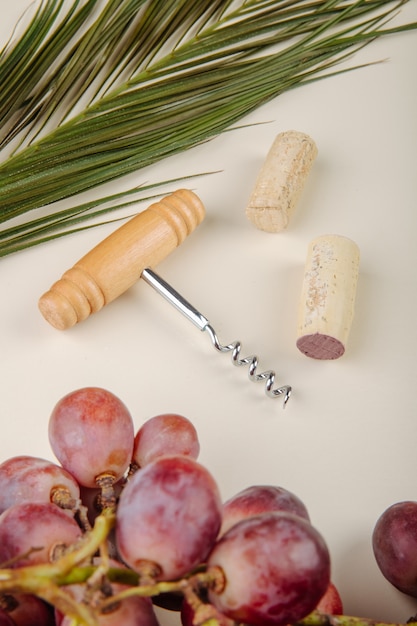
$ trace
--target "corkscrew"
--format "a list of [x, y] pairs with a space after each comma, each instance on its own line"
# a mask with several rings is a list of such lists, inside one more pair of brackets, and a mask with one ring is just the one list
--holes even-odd
[[216, 332], [208, 319], [186, 300], [158, 275], [154, 271], [149, 268], [145, 268], [142, 273], [141, 278], [153, 288], [176, 308], [196, 326], [202, 331], [207, 332], [215, 349], [219, 352], [232, 352], [232, 363], [236, 366], [248, 365], [248, 378], [254, 382], [265, 381], [265, 391], [267, 395], [273, 398], [284, 395], [284, 408], [287, 403], [291, 394], [291, 386], [284, 386], [274, 389], [275, 375], [275, 371], [269, 370], [261, 373], [257, 373], [258, 365], [258, 357], [254, 355], [242, 358], [239, 358], [241, 350], [241, 342], [237, 340], [227, 345], [222, 345], [219, 340]]
[[152, 205], [121, 226], [83, 257], [56, 282], [39, 300], [39, 309], [46, 320], [57, 329], [64, 330], [85, 319], [119, 296], [141, 278], [162, 296], [197, 327], [208, 334], [215, 349], [220, 353], [231, 352], [232, 362], [235, 366], [248, 366], [248, 378], [254, 382], [265, 382], [265, 394], [270, 398], [283, 397], [284, 408], [291, 396], [291, 387], [287, 385], [275, 387], [275, 372], [271, 370], [258, 373], [258, 357], [254, 355], [240, 358], [241, 342], [235, 341], [227, 345], [222, 345], [210, 321], [157, 274], [151, 268], [179, 246], [204, 218], [205, 208], [198, 196], [189, 190], [180, 189]]

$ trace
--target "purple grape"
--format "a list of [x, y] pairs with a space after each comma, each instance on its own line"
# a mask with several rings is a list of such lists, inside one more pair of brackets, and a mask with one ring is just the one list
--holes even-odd
[[221, 500], [217, 486], [211, 474], [195, 460], [188, 457], [175, 455], [161, 457], [135, 473], [124, 488], [119, 501], [117, 513], [116, 536], [117, 545], [121, 558], [133, 569], [139, 572], [144, 561], [154, 563], [160, 571], [156, 578], [170, 580], [183, 576], [205, 559], [215, 540], [221, 524]]
[[64, 468], [82, 485], [88, 487], [96, 487], [98, 478], [104, 475], [110, 475], [114, 483], [121, 478], [129, 466], [132, 456], [134, 437], [134, 427], [132, 418], [128, 410], [121, 400], [107, 390], [93, 387], [87, 387], [70, 393], [61, 399], [53, 409], [49, 423], [49, 440], [54, 453]]
[[[98, 616], [98, 626], [160, 626], [153, 609], [152, 602], [147, 598], [137, 596], [133, 596], [124, 600], [116, 606], [112, 611]], [[60, 626], [72, 626], [74, 622], [71, 617], [64, 616], [60, 622]]]
[[[196, 611], [185, 598], [182, 604], [180, 616], [182, 626], [194, 626], [196, 622], [195, 623]], [[222, 614], [217, 611], [215, 615], [216, 622], [216, 626], [236, 626], [236, 622], [228, 618]], [[206, 604], [204, 608], [208, 607], [209, 611], [212, 606]]]
[[207, 560], [208, 567], [218, 567], [223, 571], [225, 579], [224, 588], [218, 592], [209, 589], [209, 599], [217, 609], [231, 619], [257, 626], [282, 626], [297, 622], [309, 614], [316, 606], [328, 587], [330, 580], [330, 561], [328, 549], [322, 537], [310, 523], [301, 517], [281, 512], [271, 512], [241, 520], [218, 540]]
[[16, 559], [11, 566], [15, 567], [49, 562], [53, 556], [55, 549], [59, 546], [69, 546], [75, 543], [81, 536], [82, 532], [75, 520], [53, 503], [22, 503], [10, 507], [0, 515], [0, 563], [5, 563], [11, 560]]
[[63, 508], [68, 509], [71, 515], [78, 507], [80, 498], [80, 488], [75, 479], [63, 468], [51, 462], [37, 457], [25, 456], [17, 456], [9, 459], [0, 464], [0, 514], [12, 505], [27, 502], [54, 502]]
[[223, 505], [223, 519], [220, 534], [224, 534], [230, 528], [235, 524], [243, 519], [266, 512], [273, 511], [281, 511], [291, 513], [310, 521], [308, 512], [304, 504], [296, 495], [281, 487], [266, 485], [254, 485], [243, 490], [232, 497]]
[[392, 505], [384, 511], [377, 521], [372, 534], [372, 546], [377, 563], [384, 577], [394, 586], [405, 594], [417, 598], [417, 501], [403, 501]]
[[15, 623], [10, 615], [4, 610], [0, 608], [0, 626], [16, 626]]
[[132, 460], [137, 466], [142, 467], [161, 456], [167, 455], [180, 454], [196, 459], [198, 458], [200, 447], [197, 432], [191, 421], [181, 415], [175, 414], [162, 414], [153, 417], [146, 421], [140, 428], [135, 437], [134, 447]]
[[26, 594], [19, 594], [12, 596], [16, 606], [10, 607], [9, 614], [12, 619], [15, 626], [55, 626], [54, 612], [51, 606], [39, 598], [34, 595]]
[[331, 615], [343, 615], [343, 604], [341, 596], [338, 589], [334, 583], [330, 582], [328, 587], [326, 591], [315, 608], [315, 610], [324, 614]]

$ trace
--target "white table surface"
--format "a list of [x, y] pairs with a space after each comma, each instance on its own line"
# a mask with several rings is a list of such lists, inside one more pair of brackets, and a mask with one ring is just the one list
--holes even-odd
[[[265, 396], [262, 383], [250, 384], [245, 368], [233, 368], [229, 355], [217, 354], [205, 333], [201, 333], [142, 281], [102, 311], [69, 331], [60, 332], [47, 325], [36, 308], [39, 296], [71, 265], [115, 227], [105, 226], [1, 259], [0, 280], [3, 294], [0, 310], [1, 379], [0, 410], [1, 419], [0, 460], [22, 453], [54, 459], [47, 438], [48, 415], [60, 397], [77, 388], [92, 385], [104, 387], [118, 395], [129, 406], [137, 426], [153, 415], [165, 412], [181, 413], [192, 420], [200, 435], [201, 460], [217, 479], [224, 500], [246, 486], [264, 483], [280, 485], [296, 493], [307, 504], [312, 521], [326, 539], [332, 556], [332, 578], [340, 590], [347, 614], [404, 622], [417, 611], [417, 603], [391, 587], [378, 571], [371, 549], [371, 533], [378, 516], [393, 502], [417, 498], [416, 471], [417, 404], [416, 399], [417, 302], [416, 273], [417, 121], [416, 32], [376, 41], [354, 57], [354, 64], [386, 58], [385, 62], [296, 89], [276, 99], [245, 119], [245, 123], [268, 122], [227, 133], [204, 145], [129, 177], [128, 184], [220, 170], [219, 174], [195, 179], [189, 183], [205, 203], [208, 217], [192, 236], [155, 270], [208, 317], [224, 343], [241, 339], [244, 355], [258, 354], [261, 369], [276, 369], [278, 383], [293, 385], [293, 394], [287, 408]], [[332, 232], [352, 238], [360, 246], [361, 258], [355, 317], [346, 354], [337, 361], [316, 361], [303, 356], [295, 346], [296, 315], [307, 248], [314, 236]], [[306, 132], [316, 141], [319, 153], [288, 229], [279, 235], [258, 231], [245, 217], [245, 206], [260, 166], [276, 134], [290, 128]], [[1, 12], [0, 37], [4, 43], [27, 0], [16, 0]], [[402, 11], [401, 20], [417, 20], [417, 1], [411, 0]], [[175, 614], [159, 612], [162, 626], [179, 623]]]

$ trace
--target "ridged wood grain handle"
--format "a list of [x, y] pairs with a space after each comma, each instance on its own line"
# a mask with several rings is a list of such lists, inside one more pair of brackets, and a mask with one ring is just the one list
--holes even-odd
[[83, 257], [56, 282], [39, 300], [39, 309], [46, 320], [57, 329], [64, 330], [83, 320], [123, 293], [139, 279], [144, 268], [156, 265], [181, 244], [188, 235], [201, 223], [205, 215], [205, 208], [198, 196], [189, 190], [181, 189], [153, 204], [120, 227]]

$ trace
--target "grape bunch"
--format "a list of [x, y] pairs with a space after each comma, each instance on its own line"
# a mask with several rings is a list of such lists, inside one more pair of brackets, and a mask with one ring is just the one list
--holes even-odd
[[124, 403], [108, 390], [90, 386], [67, 394], [53, 408], [49, 422], [49, 441], [57, 463], [29, 456], [14, 457], [0, 464], [0, 626], [158, 626], [156, 605], [176, 610], [183, 626], [284, 626], [301, 621], [314, 611], [319, 614], [342, 614], [341, 598], [331, 581], [329, 551], [321, 534], [312, 524], [304, 503], [294, 494], [279, 486], [253, 484], [223, 503], [215, 478], [198, 460], [200, 446], [196, 429], [188, 418], [174, 414], [157, 415], [143, 422], [136, 433], [133, 418]]

